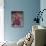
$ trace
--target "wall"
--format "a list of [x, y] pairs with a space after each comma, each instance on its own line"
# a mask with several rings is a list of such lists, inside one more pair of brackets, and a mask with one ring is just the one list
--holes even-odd
[[[0, 42], [4, 41], [4, 7], [3, 9], [4, 5], [4, 1], [3, 3], [4, 0], [1, 0], [0, 3]], [[1, 46], [1, 45], [0, 44], [0, 46]]]
[[[41, 11], [44, 9], [46, 9], [46, 0], [41, 0], [40, 3], [40, 7]], [[46, 26], [46, 11], [44, 11], [43, 16], [42, 16], [44, 20], [43, 23], [41, 20], [41, 25]]]
[[[46, 0], [40, 0], [40, 8], [41, 10], [46, 9]], [[45, 20], [42, 22], [42, 21], [40, 21], [40, 25], [45, 26], [46, 27], [46, 11], [43, 13], [43, 16], [42, 15], [43, 19]], [[46, 40], [45, 41], [46, 41]], [[46, 43], [46, 42], [45, 42]]]
[[[5, 40], [10, 41], [17, 41], [21, 38], [25, 36], [32, 28], [32, 22], [34, 18], [35, 17], [36, 17], [35, 11], [36, 13], [37, 9], [39, 12], [40, 6], [40, 0], [4, 0], [4, 30], [5, 34], [4, 32], [5, 38]], [[24, 27], [22, 28], [12, 28], [11, 25], [11, 11], [13, 10], [23, 10], [24, 12]]]

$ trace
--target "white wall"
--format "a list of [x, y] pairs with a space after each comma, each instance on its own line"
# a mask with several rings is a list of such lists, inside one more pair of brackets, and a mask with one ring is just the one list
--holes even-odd
[[3, 9], [4, 6], [4, 2], [3, 4], [4, 0], [0, 0], [0, 42], [4, 41], [4, 7]]

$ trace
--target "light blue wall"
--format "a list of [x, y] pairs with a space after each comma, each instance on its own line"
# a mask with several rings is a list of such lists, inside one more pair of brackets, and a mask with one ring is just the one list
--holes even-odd
[[[40, 3], [40, 10], [43, 11], [41, 10], [46, 9], [46, 0], [41, 0]], [[41, 20], [40, 25], [41, 25], [46, 27], [46, 12], [45, 10], [42, 16], [43, 18], [43, 23]]]
[[[41, 0], [40, 3], [40, 10], [46, 9], [46, 0]], [[40, 25], [45, 26], [46, 28], [46, 11], [45, 11], [42, 16], [43, 17], [43, 21], [44, 22], [40, 21]], [[46, 45], [46, 41], [45, 39], [45, 43]], [[46, 36], [46, 35], [45, 34], [45, 36]], [[45, 38], [46, 40], [46, 37]]]
[[[17, 41], [21, 38], [23, 37], [31, 30], [32, 26], [32, 22], [34, 18], [35, 16], [36, 18], [35, 11], [36, 13], [37, 9], [40, 9], [40, 1], [38, 0], [5, 0], [4, 3], [5, 1], [4, 6], [5, 6], [4, 9], [4, 21], [5, 19], [4, 24], [5, 28], [4, 26], [5, 36], [5, 40], [12, 41]], [[16, 10], [16, 9], [24, 11], [24, 27], [22, 28], [12, 28], [11, 25], [11, 12], [12, 10]]]

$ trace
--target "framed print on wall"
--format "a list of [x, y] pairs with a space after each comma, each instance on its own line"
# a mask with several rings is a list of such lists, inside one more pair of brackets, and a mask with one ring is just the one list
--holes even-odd
[[23, 11], [11, 11], [11, 23], [12, 27], [23, 27], [24, 25], [24, 15]]

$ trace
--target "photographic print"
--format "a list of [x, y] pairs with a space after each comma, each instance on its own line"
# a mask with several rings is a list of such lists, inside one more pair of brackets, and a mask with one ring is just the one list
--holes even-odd
[[11, 11], [11, 23], [13, 24], [10, 24], [14, 27], [23, 27], [24, 25], [23, 26], [24, 22], [24, 15], [23, 11]]

